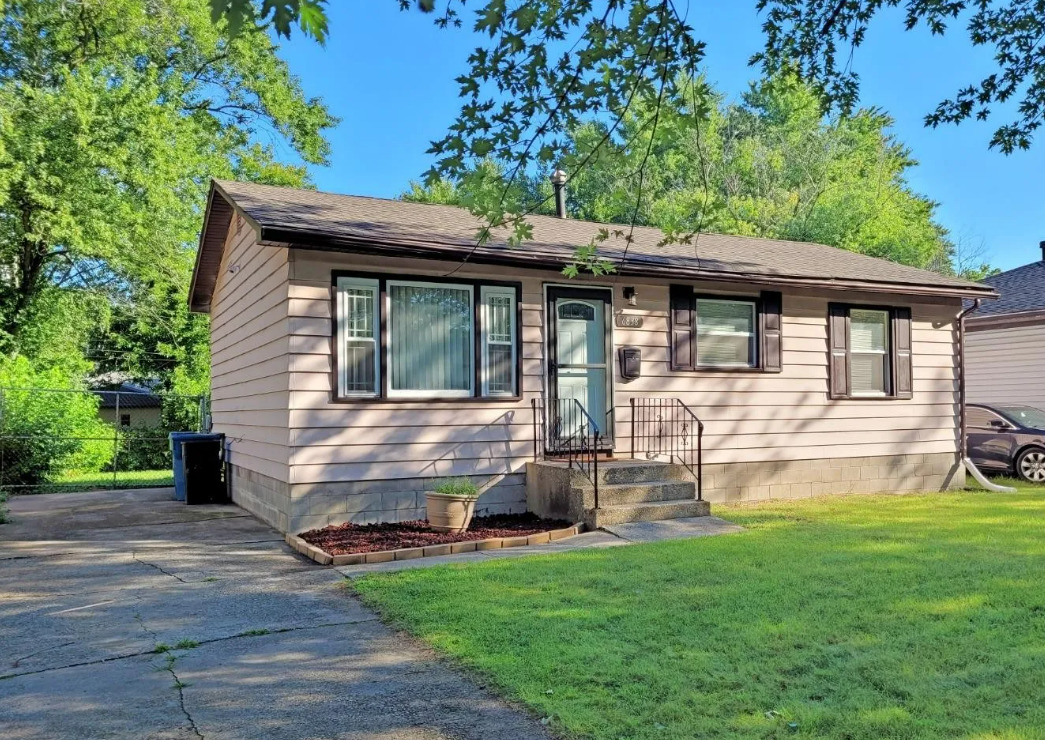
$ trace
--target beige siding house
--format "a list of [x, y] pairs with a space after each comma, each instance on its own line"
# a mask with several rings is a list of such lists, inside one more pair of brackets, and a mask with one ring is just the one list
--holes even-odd
[[1045, 409], [1045, 241], [1042, 245], [1042, 260], [987, 278], [984, 282], [997, 290], [1002, 298], [982, 305], [966, 319], [965, 357], [968, 401], [977, 403], [1027, 405]]
[[[461, 209], [219, 181], [212, 188], [190, 299], [192, 310], [211, 313], [213, 427], [228, 436], [234, 501], [285, 532], [331, 524], [424, 518], [424, 491], [446, 476], [470, 476], [483, 488], [479, 514], [548, 508], [540, 499], [571, 460], [613, 504], [640, 519], [698, 513], [661, 493], [633, 488], [635, 482], [691, 477], [705, 502], [741, 501], [831, 493], [939, 489], [963, 485], [959, 451], [957, 320], [964, 299], [993, 296], [991, 288], [819, 245], [705, 234], [688, 245], [659, 246], [660, 230], [637, 227], [629, 249], [611, 237], [599, 250], [618, 267], [610, 277], [565, 279], [560, 268], [600, 225], [535, 215], [533, 241], [514, 250], [498, 239], [476, 246], [476, 219]], [[647, 474], [633, 461], [674, 463], [679, 470]]]

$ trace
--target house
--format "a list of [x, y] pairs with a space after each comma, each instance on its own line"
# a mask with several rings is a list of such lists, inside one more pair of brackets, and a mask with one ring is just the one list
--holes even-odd
[[[511, 249], [500, 235], [476, 245], [477, 219], [459, 208], [220, 181], [211, 187], [190, 294], [190, 308], [211, 315], [213, 428], [229, 438], [233, 500], [283, 531], [298, 531], [341, 521], [370, 522], [424, 517], [424, 491], [445, 476], [470, 476], [483, 487], [480, 512], [576, 510], [578, 502], [621, 518], [658, 518], [706, 512], [706, 502], [753, 500], [824, 493], [941, 489], [960, 486], [957, 330], [963, 299], [994, 296], [993, 288], [821, 245], [706, 233], [687, 244], [660, 246], [661, 230], [635, 227], [631, 244], [611, 233], [599, 252], [618, 265], [611, 276], [564, 278], [561, 267], [602, 225], [534, 215], [532, 241]], [[592, 489], [601, 483], [603, 499], [591, 506]]]
[[1042, 260], [986, 278], [983, 282], [1001, 293], [1000, 299], [982, 305], [966, 319], [965, 353], [968, 401], [973, 402], [1029, 405], [1045, 409], [1045, 242], [1041, 242]]
[[93, 391], [99, 398], [98, 414], [102, 421], [122, 427], [157, 427], [161, 422], [162, 399], [151, 391], [148, 387], [128, 382], [121, 382], [113, 388]]

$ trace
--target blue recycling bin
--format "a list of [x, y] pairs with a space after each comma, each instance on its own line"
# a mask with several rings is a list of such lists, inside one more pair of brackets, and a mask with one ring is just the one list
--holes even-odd
[[172, 454], [172, 462], [174, 482], [174, 501], [186, 501], [187, 493], [186, 473], [184, 463], [184, 451], [182, 442], [186, 440], [223, 440], [224, 434], [191, 432], [171, 432], [169, 436]]

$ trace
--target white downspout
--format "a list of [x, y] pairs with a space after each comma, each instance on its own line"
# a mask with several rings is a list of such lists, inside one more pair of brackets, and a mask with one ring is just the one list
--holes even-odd
[[965, 370], [965, 319], [966, 315], [978, 309], [981, 303], [980, 299], [975, 299], [973, 305], [961, 312], [958, 316], [959, 368], [960, 444], [960, 453], [962, 461], [967, 471], [980, 486], [989, 491], [1001, 493], [1016, 493], [1018, 489], [1011, 487], [998, 485], [988, 480], [967, 455], [966, 395]]
[[982, 473], [968, 457], [963, 457], [963, 462], [967, 470], [981, 487], [993, 492], [1004, 493], [1016, 493], [1017, 489], [1013, 487], [1004, 486], [996, 484], [987, 479]]

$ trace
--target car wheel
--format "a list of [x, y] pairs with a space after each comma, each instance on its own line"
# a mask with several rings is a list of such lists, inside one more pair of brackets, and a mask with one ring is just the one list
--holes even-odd
[[1026, 449], [1019, 454], [1016, 461], [1016, 471], [1020, 478], [1028, 482], [1038, 484], [1045, 484], [1045, 450], [1036, 447]]

